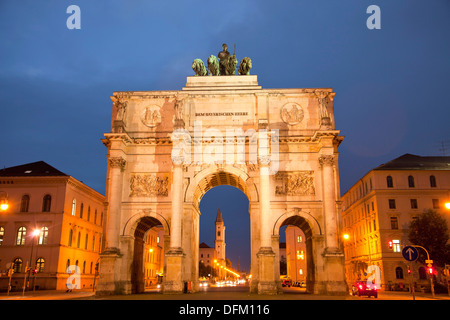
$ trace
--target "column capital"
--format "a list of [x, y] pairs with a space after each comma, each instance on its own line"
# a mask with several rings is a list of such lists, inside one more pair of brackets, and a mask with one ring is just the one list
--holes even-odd
[[124, 169], [126, 164], [126, 160], [121, 157], [111, 157], [108, 159], [110, 167], [115, 168], [119, 168], [122, 170]]
[[260, 165], [261, 166], [269, 166], [271, 161], [271, 157], [268, 155], [259, 155], [258, 158], [258, 162]]
[[321, 166], [333, 166], [335, 162], [335, 156], [333, 155], [321, 155], [319, 158], [319, 162]]

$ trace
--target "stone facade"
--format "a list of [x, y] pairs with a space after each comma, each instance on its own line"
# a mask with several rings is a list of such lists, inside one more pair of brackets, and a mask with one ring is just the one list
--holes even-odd
[[173, 91], [148, 91], [114, 92], [111, 132], [106, 134], [103, 142], [108, 149], [107, 193], [108, 217], [106, 232], [106, 248], [101, 257], [101, 274], [98, 294], [133, 293], [131, 271], [138, 258], [134, 254], [136, 240], [139, 236], [136, 229], [144, 218], [163, 226], [165, 232], [163, 293], [182, 293], [185, 282], [191, 282], [193, 291], [198, 290], [199, 222], [200, 212], [198, 206], [203, 195], [213, 187], [225, 184], [239, 188], [248, 196], [251, 227], [251, 292], [277, 294], [280, 290], [278, 240], [280, 227], [289, 224], [299, 226], [305, 234], [308, 260], [307, 283], [309, 292], [331, 294], [347, 294], [344, 272], [344, 256], [338, 235], [341, 231], [339, 187], [338, 148], [343, 139], [335, 128], [332, 89], [263, 89], [258, 83], [256, 75], [214, 77], [202, 76], [188, 77], [184, 89]]

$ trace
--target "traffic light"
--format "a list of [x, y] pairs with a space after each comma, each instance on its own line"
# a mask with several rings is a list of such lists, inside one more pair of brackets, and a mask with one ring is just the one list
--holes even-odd
[[393, 247], [393, 242], [394, 241], [390, 240], [389, 239], [388, 244], [389, 249], [392, 249]]
[[434, 271], [433, 267], [428, 267], [428, 269], [427, 269], [429, 274], [431, 275], [435, 272]]

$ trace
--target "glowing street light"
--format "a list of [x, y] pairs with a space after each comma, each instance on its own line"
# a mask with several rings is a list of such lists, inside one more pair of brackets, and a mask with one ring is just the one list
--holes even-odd
[[344, 240], [348, 240], [350, 237], [351, 236], [347, 233], [346, 232], [343, 236]]
[[8, 197], [7, 193], [3, 191], [0, 191], [0, 192], [4, 195], [0, 196], [0, 209], [1, 211], [5, 211], [9, 208]]
[[445, 206], [446, 209], [450, 210], [450, 202], [446, 202], [444, 206]]

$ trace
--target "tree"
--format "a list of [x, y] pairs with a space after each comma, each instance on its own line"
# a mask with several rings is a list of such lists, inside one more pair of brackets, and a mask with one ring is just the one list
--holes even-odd
[[[430, 209], [425, 211], [410, 223], [408, 239], [414, 245], [418, 245], [423, 247], [428, 251], [431, 260], [433, 260], [435, 265], [442, 266], [448, 261], [450, 254], [450, 246], [446, 244], [450, 236], [446, 220], [440, 214], [433, 210]], [[418, 260], [423, 263], [427, 256], [419, 250], [421, 253]]]

